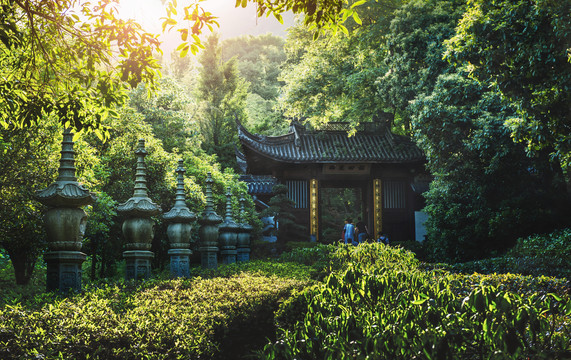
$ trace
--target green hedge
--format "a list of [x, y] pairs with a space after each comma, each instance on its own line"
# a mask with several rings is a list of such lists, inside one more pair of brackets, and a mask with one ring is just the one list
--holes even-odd
[[252, 260], [254, 261], [236, 263], [236, 264], [221, 265], [216, 269], [204, 269], [199, 266], [190, 269], [191, 277], [198, 276], [205, 278], [228, 277], [243, 273], [256, 274], [264, 276], [273, 276], [303, 280], [314, 278], [317, 270], [313, 267], [297, 263], [287, 262], [281, 262], [258, 260]]
[[307, 283], [299, 280], [246, 274], [241, 274], [227, 278], [160, 281], [152, 281], [134, 289], [117, 285], [89, 290], [82, 294], [49, 303], [38, 310], [17, 305], [6, 305], [0, 311], [0, 359], [38, 358], [47, 359], [215, 359], [240, 358], [265, 342], [266, 337], [274, 333], [273, 313], [283, 299], [287, 298], [293, 290], [303, 288]]
[[195, 278], [188, 280], [154, 280], [141, 283], [95, 284], [80, 294], [65, 298], [50, 294], [40, 294], [23, 301], [0, 305], [0, 359], [84, 359], [89, 358], [108, 359], [232, 359], [247, 358], [271, 339], [258, 357], [268, 359], [554, 359], [571, 357], [571, 287], [567, 279], [506, 274], [472, 274], [450, 273], [445, 266], [427, 266], [406, 250], [375, 243], [357, 246], [301, 246], [281, 255], [278, 262], [262, 261], [220, 266], [217, 270], [191, 269]]
[[477, 261], [455, 264], [451, 266], [450, 270], [467, 273], [517, 273], [525, 275], [542, 276], [542, 275], [560, 277], [571, 278], [571, 229], [564, 229], [549, 234], [537, 235], [532, 236], [518, 240], [517, 244], [502, 257], [491, 258]]
[[266, 359], [517, 359], [522, 358], [545, 359], [570, 358], [571, 304], [568, 284], [564, 280], [551, 278], [535, 278], [512, 275], [471, 275], [452, 274], [441, 270], [426, 271], [419, 268], [419, 263], [410, 252], [377, 244], [368, 244], [357, 247], [340, 247], [333, 257], [338, 261], [338, 268], [324, 282], [307, 288], [284, 302], [278, 311], [276, 321], [280, 327], [278, 340], [267, 345], [260, 356]]

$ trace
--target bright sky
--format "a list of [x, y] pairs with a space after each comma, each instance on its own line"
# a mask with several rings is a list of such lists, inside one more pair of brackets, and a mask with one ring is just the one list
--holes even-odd
[[[221, 27], [215, 31], [221, 33], [221, 38], [229, 38], [247, 34], [254, 35], [262, 34], [270, 32], [280, 36], [285, 36], [287, 27], [293, 23], [293, 16], [284, 16], [284, 25], [280, 24], [273, 16], [256, 19], [256, 8], [254, 4], [249, 3], [246, 8], [235, 8], [235, 0], [207, 0], [201, 3], [201, 4], [206, 11], [210, 11], [213, 15], [218, 17], [218, 21]], [[138, 21], [146, 30], [159, 34], [162, 30], [160, 18], [166, 16], [165, 8], [161, 0], [120, 0], [120, 7], [118, 10], [123, 18], [132, 18]], [[179, 14], [182, 13], [182, 8], [185, 4], [185, 1], [189, 2], [193, 0], [178, 0]]]
[[[284, 14], [284, 25], [280, 24], [273, 16], [256, 19], [256, 6], [250, 2], [246, 8], [235, 8], [235, 0], [206, 0], [200, 4], [207, 11], [218, 17], [219, 28], [213, 27], [215, 31], [221, 34], [221, 39], [231, 38], [243, 35], [258, 35], [269, 33], [279, 36], [285, 37], [287, 33], [287, 28], [295, 23], [293, 14]], [[165, 57], [169, 57], [171, 53], [181, 42], [179, 33], [174, 28], [170, 33], [162, 34], [162, 22], [159, 18], [167, 16], [165, 7], [161, 0], [120, 0], [120, 5], [118, 9], [121, 18], [127, 19], [132, 18], [142, 25], [144, 29], [152, 33], [160, 34], [161, 47]], [[193, 0], [178, 0], [179, 16], [183, 11], [184, 4]], [[209, 35], [209, 30], [204, 27], [205, 35]]]
[[120, 0], [120, 5], [118, 9], [121, 18], [128, 19], [134, 19], [144, 27], [149, 32], [157, 33], [161, 31], [161, 23], [160, 18], [166, 16], [165, 8], [160, 0]]

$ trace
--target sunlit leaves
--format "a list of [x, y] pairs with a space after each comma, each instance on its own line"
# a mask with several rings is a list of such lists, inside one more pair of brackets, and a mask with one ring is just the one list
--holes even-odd
[[2, 93], [0, 99], [0, 115], [2, 123], [27, 126], [39, 121], [45, 114], [57, 114], [63, 123], [71, 124], [76, 130], [101, 128], [110, 107], [122, 104], [125, 99], [124, 90], [144, 81], [152, 83], [157, 74], [158, 64], [153, 56], [159, 45], [156, 36], [145, 32], [140, 25], [131, 20], [126, 21], [116, 18], [116, 1], [108, 0], [95, 3], [87, 3], [74, 0], [62, 0], [53, 2], [33, 1], [23, 3], [15, 1], [12, 6], [3, 6], [0, 15], [5, 23], [0, 34], [3, 41], [0, 47], [0, 87]]
[[[183, 7], [184, 15], [182, 19], [183, 24], [188, 24], [189, 27], [182, 27], [178, 29], [182, 43], [178, 46], [177, 51], [179, 51], [181, 57], [186, 56], [189, 50], [194, 55], [198, 54], [199, 49], [205, 49], [199, 36], [203, 34], [205, 25], [212, 33], [214, 26], [218, 27], [217, 17], [213, 14], [204, 10], [201, 4], [204, 0], [191, 0], [189, 5]], [[167, 16], [162, 18], [163, 22], [162, 27], [164, 32], [168, 27], [168, 31], [172, 30], [176, 25], [180, 25], [180, 19], [174, 18], [177, 14], [177, 2], [173, 0], [166, 2]], [[192, 34], [192, 41], [189, 41], [188, 34]]]
[[[330, 0], [319, 2], [315, 0], [280, 0], [276, 1], [260, 0], [254, 0], [250, 3], [255, 4], [258, 17], [273, 15], [277, 21], [283, 24], [283, 13], [290, 12], [297, 14], [304, 14], [304, 24], [314, 30], [314, 38], [316, 39], [325, 31], [348, 33], [348, 28], [343, 24], [350, 16], [357, 24], [362, 25], [360, 17], [355, 10], [368, 2], [370, 0], [360, 0], [355, 2], [346, 0]], [[187, 25], [192, 33], [196, 35], [201, 35], [205, 26], [212, 32], [214, 25], [218, 26], [215, 15], [205, 11], [200, 4], [203, 0], [190, 0], [190, 4], [184, 7], [184, 15], [183, 19]], [[175, 1], [166, 2], [167, 15], [163, 20], [163, 30], [170, 29], [180, 22], [175, 18], [177, 5]], [[248, 6], [248, 0], [236, 0], [235, 7], [244, 8]], [[201, 41], [194, 39], [189, 45], [192, 52], [193, 46], [199, 49]], [[188, 37], [184, 36], [180, 28], [182, 42], [188, 42]], [[390, 8], [393, 4], [394, 0], [381, 2], [387, 3]]]

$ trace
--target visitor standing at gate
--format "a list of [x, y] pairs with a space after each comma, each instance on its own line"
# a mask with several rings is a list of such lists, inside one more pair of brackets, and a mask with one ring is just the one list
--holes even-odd
[[358, 217], [358, 221], [356, 225], [357, 233], [357, 239], [359, 244], [365, 242], [368, 236], [368, 229], [366, 225], [362, 220], [361, 217]]
[[345, 244], [350, 244], [357, 245], [358, 243], [355, 238], [355, 227], [352, 223], [352, 219], [348, 218], [346, 221], [344, 228]]

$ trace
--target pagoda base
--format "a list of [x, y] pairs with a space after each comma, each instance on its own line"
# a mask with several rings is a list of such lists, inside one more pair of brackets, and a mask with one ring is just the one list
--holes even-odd
[[225, 264], [232, 264], [236, 263], [237, 257], [237, 250], [235, 249], [231, 250], [223, 250], [221, 251], [222, 261]]
[[237, 261], [240, 262], [246, 262], [250, 260], [250, 248], [238, 248], [237, 251]]
[[170, 272], [172, 277], [190, 277], [190, 271], [189, 258], [192, 253], [191, 249], [171, 249], [167, 252], [170, 256]]
[[154, 253], [150, 251], [140, 250], [131, 250], [123, 252], [123, 256], [126, 261], [126, 267], [125, 280], [137, 280], [148, 279], [151, 274], [151, 261], [154, 257]]
[[47, 276], [46, 287], [47, 291], [58, 291], [62, 292], [79, 291], [82, 289], [82, 264], [86, 258], [86, 254], [79, 251], [50, 251], [45, 254], [44, 258], [47, 264]]
[[198, 250], [201, 252], [201, 265], [203, 268], [212, 269], [216, 269], [217, 267], [217, 256], [218, 248], [216, 247], [202, 247]]

